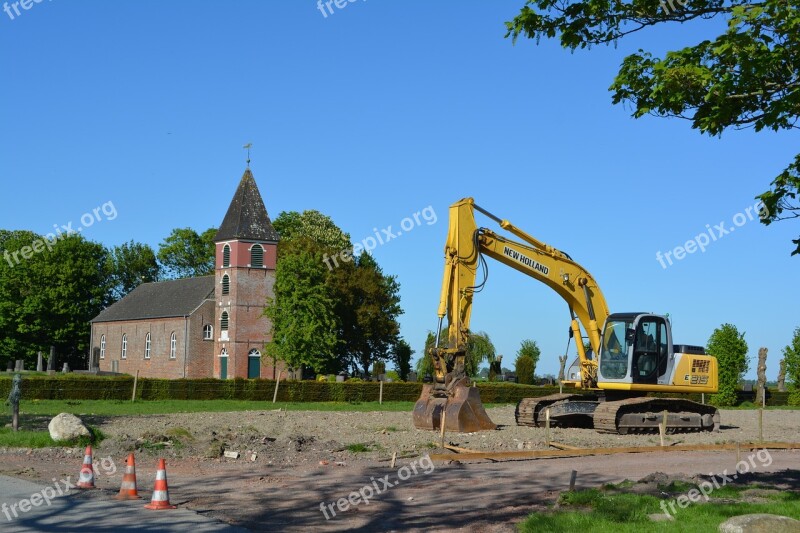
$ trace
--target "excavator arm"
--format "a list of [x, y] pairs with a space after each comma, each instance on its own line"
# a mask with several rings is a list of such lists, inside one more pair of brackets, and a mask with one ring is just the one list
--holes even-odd
[[[420, 428], [438, 429], [442, 411], [449, 413], [446, 425], [448, 429], [458, 431], [472, 431], [494, 426], [485, 413], [476, 390], [470, 387], [470, 381], [464, 370], [473, 298], [482, 288], [486, 278], [486, 255], [549, 286], [565, 300], [569, 308], [573, 335], [577, 339], [582, 339], [581, 324], [596, 355], [600, 351], [601, 327], [609, 313], [605, 299], [592, 275], [564, 253], [532, 237], [506, 220], [502, 220], [475, 204], [473, 198], [466, 198], [450, 206], [448, 234], [445, 249], [445, 266], [438, 312], [439, 320], [436, 343], [430, 351], [434, 368], [433, 385], [426, 385], [414, 411], [415, 425]], [[582, 370], [582, 388], [596, 388], [597, 362], [586, 354], [582, 342], [576, 342]], [[500, 227], [519, 238], [522, 242], [513, 241], [477, 225], [475, 218], [476, 210], [498, 223]], [[438, 333], [446, 317], [448, 326], [448, 347], [439, 348]], [[479, 270], [483, 270], [483, 281], [477, 284]], [[465, 391], [473, 390], [469, 399], [465, 395]]]

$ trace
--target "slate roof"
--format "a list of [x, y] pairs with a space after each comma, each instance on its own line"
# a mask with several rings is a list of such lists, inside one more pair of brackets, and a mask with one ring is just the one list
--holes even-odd
[[272, 225], [258, 188], [249, 167], [244, 173], [224, 219], [214, 239], [215, 242], [237, 239], [276, 242], [280, 239], [278, 234]]
[[204, 276], [200, 277], [141, 284], [122, 299], [102, 311], [92, 322], [104, 322], [145, 319], [180, 317], [187, 316], [205, 300], [214, 298], [215, 276]]

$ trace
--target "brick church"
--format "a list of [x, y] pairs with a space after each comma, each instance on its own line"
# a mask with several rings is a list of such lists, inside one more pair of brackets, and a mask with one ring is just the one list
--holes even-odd
[[272, 225], [262, 198], [249, 167], [243, 175], [214, 241], [216, 246], [215, 273], [208, 276], [142, 284], [119, 301], [102, 311], [91, 323], [91, 342], [93, 358], [101, 371], [110, 371], [156, 378], [274, 378], [284, 366], [262, 355], [265, 342], [269, 341], [270, 321], [263, 314], [266, 300], [273, 295], [278, 234]]

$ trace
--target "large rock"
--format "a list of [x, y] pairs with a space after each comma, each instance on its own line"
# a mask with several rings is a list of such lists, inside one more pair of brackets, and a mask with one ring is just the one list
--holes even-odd
[[52, 439], [56, 441], [69, 441], [83, 437], [90, 437], [91, 434], [89, 430], [79, 418], [71, 414], [65, 413], [61, 413], [53, 418], [48, 425], [49, 432]]
[[722, 533], [794, 533], [800, 532], [800, 521], [785, 516], [766, 514], [750, 514], [733, 517], [719, 525], [719, 531]]

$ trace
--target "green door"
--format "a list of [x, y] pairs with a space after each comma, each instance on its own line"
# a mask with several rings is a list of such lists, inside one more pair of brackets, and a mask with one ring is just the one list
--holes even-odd
[[227, 373], [228, 357], [220, 357], [220, 379], [227, 379]]
[[259, 356], [250, 355], [248, 358], [248, 379], [256, 379], [260, 378], [260, 369], [261, 365]]

